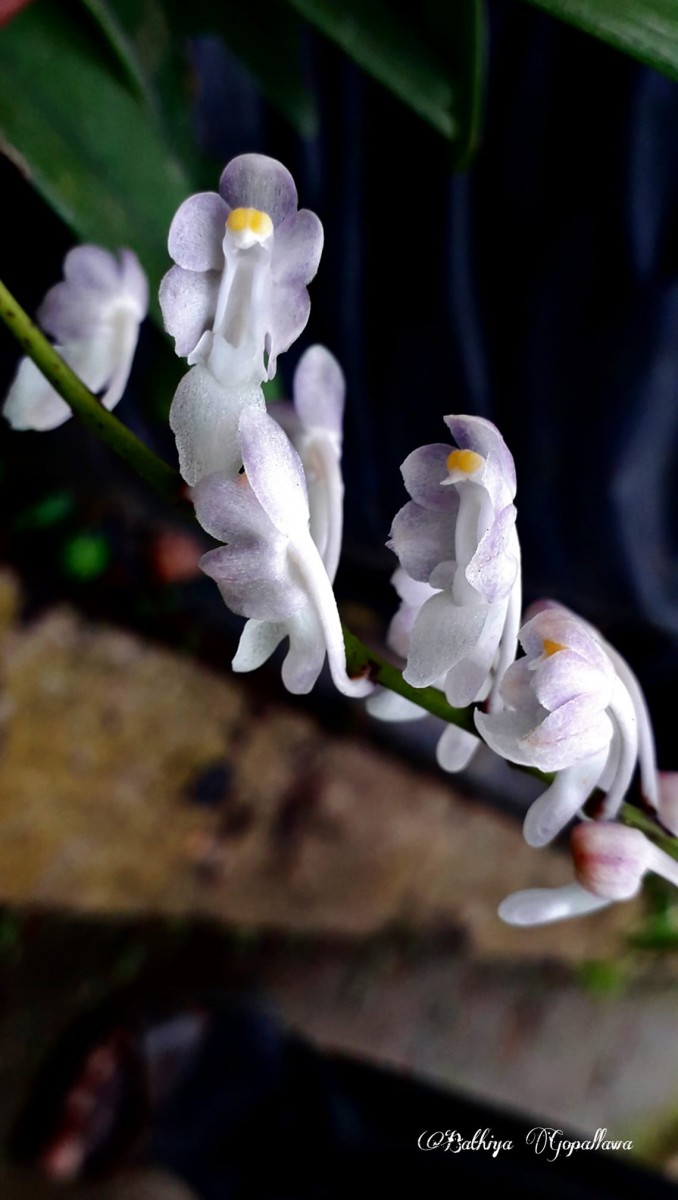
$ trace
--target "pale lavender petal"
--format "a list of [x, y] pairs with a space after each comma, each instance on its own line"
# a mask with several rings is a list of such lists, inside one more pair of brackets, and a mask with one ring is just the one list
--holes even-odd
[[160, 285], [159, 298], [165, 329], [175, 340], [175, 352], [181, 357], [188, 357], [195, 349], [203, 334], [212, 327], [216, 310], [220, 276], [214, 271], [194, 272], [175, 266], [164, 277]]
[[63, 424], [71, 415], [71, 409], [47, 381], [33, 361], [27, 358], [22, 358], [3, 406], [3, 415], [14, 430], [21, 431], [33, 430], [43, 432], [52, 430]]
[[534, 765], [546, 770], [559, 770], [595, 753], [609, 745], [613, 731], [612, 723], [606, 712], [600, 710], [595, 700], [583, 695], [570, 701], [555, 711], [548, 714], [524, 740], [525, 750], [534, 750]]
[[275, 230], [271, 268], [274, 283], [282, 287], [291, 282], [306, 285], [316, 276], [322, 254], [324, 239], [323, 226], [316, 214], [305, 208], [288, 216]]
[[481, 606], [474, 608], [458, 608], [447, 593], [439, 592], [424, 604], [417, 617], [412, 632], [407, 666], [403, 674], [406, 681], [416, 687], [426, 686], [438, 679], [473, 650], [482, 633], [486, 617], [486, 609]]
[[246, 624], [242, 633], [236, 654], [232, 661], [232, 667], [235, 672], [247, 672], [257, 669], [267, 661], [287, 634], [287, 623], [281, 622], [264, 621], [251, 619]]
[[541, 888], [524, 890], [507, 897], [500, 905], [498, 911], [500, 918], [508, 924], [522, 927], [546, 924], [600, 910], [608, 906], [611, 902], [593, 895], [575, 882], [555, 888]]
[[402, 722], [422, 719], [429, 714], [424, 709], [402, 696], [385, 688], [379, 688], [367, 699], [366, 706], [370, 715], [386, 722]]
[[232, 159], [222, 173], [219, 186], [219, 192], [230, 208], [251, 207], [267, 213], [276, 227], [289, 215], [296, 210], [298, 202], [297, 191], [291, 174], [278, 160], [260, 154], [248, 153]]
[[547, 789], [530, 807], [524, 821], [523, 832], [527, 844], [536, 848], [544, 847], [555, 838], [584, 805], [589, 795], [598, 784], [607, 759], [607, 750], [603, 751], [558, 773], [554, 781]]
[[108, 299], [105, 293], [103, 306], [100, 295], [98, 304], [93, 292], [84, 288], [78, 288], [71, 283], [59, 282], [48, 291], [37, 311], [36, 317], [39, 324], [48, 334], [60, 343], [67, 344], [84, 337], [96, 336], [101, 333], [107, 322], [108, 316]]
[[237, 474], [242, 464], [238, 427], [243, 410], [251, 408], [262, 410], [266, 407], [263, 394], [258, 386], [229, 389], [222, 387], [206, 367], [198, 365], [191, 368], [181, 381], [173, 399], [169, 415], [170, 425], [175, 435], [182, 477], [192, 486], [214, 471], [220, 471], [232, 477]]
[[630, 784], [636, 767], [638, 752], [638, 727], [633, 702], [626, 688], [619, 678], [615, 675], [609, 709], [614, 725], [619, 735], [619, 751], [615, 774], [610, 784], [604, 806], [604, 814], [608, 819], [616, 816]]
[[287, 436], [273, 418], [261, 409], [248, 408], [243, 411], [239, 426], [243, 463], [252, 488], [262, 506], [277, 529], [291, 537], [307, 533], [309, 524], [309, 508], [304, 469], [300, 458]]
[[340, 442], [342, 436], [345, 390], [345, 382], [342, 370], [334, 356], [322, 345], [313, 345], [303, 354], [295, 372], [293, 384], [294, 406], [305, 431], [320, 430], [330, 433]]
[[413, 580], [402, 568], [398, 568], [392, 577], [391, 581], [402, 602], [390, 624], [386, 642], [401, 658], [406, 659], [409, 653], [410, 639], [414, 622], [422, 606], [436, 592], [427, 583]]
[[259, 503], [245, 475], [237, 475], [235, 479], [229, 479], [218, 471], [202, 479], [192, 490], [191, 495], [197, 518], [202, 528], [217, 540], [225, 543], [263, 541], [272, 544], [287, 543], [275, 528]]
[[534, 714], [507, 710], [489, 715], [476, 710], [474, 714], [475, 725], [486, 744], [498, 755], [519, 765], [536, 766], [534, 752], [525, 748], [525, 740], [534, 727]]
[[450, 668], [445, 677], [445, 694], [450, 704], [455, 707], [464, 707], [480, 698], [480, 694], [486, 690], [491, 668], [497, 652], [506, 614], [506, 602], [492, 606], [478, 606], [483, 616], [483, 623], [481, 631], [475, 643], [460, 660]]
[[413, 579], [428, 583], [433, 571], [442, 563], [455, 557], [454, 521], [441, 520], [440, 513], [426, 509], [410, 500], [395, 516], [387, 546], [395, 552], [402, 566]]
[[525, 711], [536, 705], [536, 700], [532, 687], [534, 673], [530, 668], [530, 662], [526, 657], [522, 657], [508, 667], [503, 676], [500, 691], [502, 698], [510, 708]]
[[480, 745], [479, 739], [468, 731], [449, 725], [444, 731], [439, 740], [436, 750], [436, 759], [441, 768], [451, 773], [462, 771], [467, 767]]
[[518, 548], [515, 532], [516, 508], [511, 504], [501, 511], [491, 527], [483, 536], [465, 571], [466, 578], [473, 588], [490, 604], [507, 597], [515, 581], [519, 568]]
[[574, 651], [591, 664], [609, 676], [613, 675], [613, 668], [609, 658], [599, 641], [593, 634], [590, 626], [562, 607], [554, 606], [543, 610], [525, 624], [521, 630], [520, 641], [530, 658], [535, 658], [542, 654], [544, 640], [559, 643]]
[[611, 689], [611, 681], [609, 677], [572, 650], [564, 649], [545, 658], [532, 673], [534, 694], [545, 709], [552, 711], [581, 695], [588, 695], [598, 707], [605, 708], [610, 701]]
[[660, 803], [660, 788], [651, 718], [646, 701], [638, 680], [626, 661], [609, 643], [603, 642], [622, 684], [626, 687], [632, 702], [637, 725], [638, 739], [638, 752], [642, 787], [644, 799], [656, 810]]
[[101, 247], [87, 244], [74, 247], [66, 255], [63, 266], [64, 280], [79, 290], [86, 290], [105, 293], [114, 293], [120, 289], [120, 271], [119, 264], [115, 256]]
[[304, 590], [289, 577], [284, 548], [261, 541], [245, 545], [224, 546], [208, 552], [200, 560], [201, 570], [216, 582], [227, 606], [236, 614], [265, 621], [279, 621], [288, 618], [306, 604]]
[[267, 378], [271, 379], [276, 375], [278, 355], [288, 349], [304, 330], [309, 318], [311, 305], [307, 289], [302, 285], [295, 284], [272, 288], [269, 312], [269, 332], [267, 336], [266, 348], [268, 356], [267, 365]]
[[496, 426], [485, 418], [466, 415], [451, 415], [443, 418], [459, 448], [472, 450], [487, 460], [492, 456], [496, 461], [499, 470], [506, 483], [511, 495], [515, 494], [516, 486], [515, 466], [513, 458]]
[[459, 505], [459, 497], [456, 489], [442, 486], [442, 482], [448, 477], [447, 461], [450, 451], [449, 445], [439, 443], [422, 446], [411, 453], [402, 464], [401, 471], [406, 489], [413, 500], [425, 509], [436, 510], [446, 514], [448, 520], [453, 521]]
[[222, 271], [224, 263], [222, 244], [229, 210], [221, 197], [214, 192], [203, 192], [191, 196], [181, 204], [174, 217], [169, 230], [168, 243], [169, 254], [177, 265], [187, 270], [196, 272], [209, 271]]

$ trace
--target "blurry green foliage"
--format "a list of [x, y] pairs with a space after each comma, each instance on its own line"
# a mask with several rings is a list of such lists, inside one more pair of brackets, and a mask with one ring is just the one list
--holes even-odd
[[678, 80], [678, 3], [674, 0], [528, 0], [532, 4], [631, 55], [673, 78]]
[[107, 540], [102, 534], [91, 532], [81, 532], [68, 540], [63, 548], [61, 557], [64, 572], [79, 582], [88, 582], [98, 577], [106, 570], [111, 558], [111, 549]]
[[65, 489], [61, 489], [41, 498], [29, 507], [23, 510], [16, 518], [15, 527], [17, 531], [32, 529], [46, 529], [64, 520], [73, 512], [75, 505], [73, 493]]

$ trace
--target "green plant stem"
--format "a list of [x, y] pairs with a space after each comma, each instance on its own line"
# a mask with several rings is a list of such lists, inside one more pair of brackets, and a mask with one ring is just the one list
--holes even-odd
[[644, 811], [624, 802], [621, 809], [620, 814], [623, 823], [644, 833], [661, 849], [675, 859], [678, 859], [678, 839], [664, 832], [656, 822]]
[[404, 679], [400, 670], [366, 647], [354, 634], [344, 627], [344, 635], [348, 675], [353, 676], [366, 675], [374, 682], [393, 691], [445, 721], [469, 732], [477, 735], [473, 719], [474, 705], [467, 708], [455, 708], [448, 704], [443, 692], [434, 687], [416, 688], [408, 684]]
[[0, 280], [0, 317], [28, 355], [79, 419], [91, 429], [138, 474], [166, 499], [174, 503], [180, 501], [184, 486], [180, 475], [147, 447], [120, 421], [102, 405], [60, 356], [54, 346], [47, 340]]

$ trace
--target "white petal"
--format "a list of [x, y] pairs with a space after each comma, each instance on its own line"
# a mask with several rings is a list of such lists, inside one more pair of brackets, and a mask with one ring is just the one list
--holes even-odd
[[395, 516], [387, 544], [395, 553], [406, 572], [417, 581], [428, 582], [435, 569], [442, 563], [454, 558], [455, 548], [454, 523], [450, 521], [447, 514], [424, 508], [411, 500]]
[[342, 435], [345, 392], [345, 382], [342, 370], [334, 356], [322, 345], [313, 345], [303, 354], [295, 372], [293, 384], [294, 406], [303, 426], [307, 432], [318, 429], [334, 435], [340, 444]]
[[205, 192], [190, 196], [177, 210], [170, 227], [168, 241], [169, 254], [178, 266], [193, 272], [220, 271], [223, 267], [222, 241], [229, 210], [223, 199], [215, 193]]
[[235, 657], [232, 661], [232, 669], [237, 672], [247, 672], [257, 669], [267, 661], [287, 634], [287, 624], [283, 622], [274, 622], [249, 619], [243, 630]]
[[290, 642], [289, 650], [282, 667], [282, 679], [285, 686], [292, 694], [306, 694], [311, 691], [317, 680], [325, 661], [326, 646], [322, 628], [312, 604], [307, 604], [289, 621], [288, 628]]
[[[71, 409], [45, 378], [32, 360], [22, 359], [2, 411], [14, 429], [48, 431], [64, 423], [71, 414]], [[100, 337], [83, 339], [68, 345], [54, 347], [85, 384], [95, 393], [100, 392], [108, 383], [115, 369], [116, 363], [115, 358], [118, 347], [114, 338], [107, 334]]]
[[524, 927], [545, 924], [596, 911], [608, 906], [610, 901], [602, 899], [588, 892], [577, 883], [573, 883], [554, 888], [541, 888], [524, 890], [510, 895], [499, 905], [498, 914], [507, 924]]
[[366, 703], [367, 711], [374, 717], [386, 722], [403, 722], [421, 719], [427, 715], [425, 710], [411, 701], [387, 688], [378, 688], [368, 699]]
[[447, 593], [439, 592], [424, 604], [415, 621], [410, 642], [410, 651], [404, 677], [408, 683], [416, 687], [423, 687], [432, 683], [473, 650], [482, 633], [486, 618], [486, 606], [457, 607]]
[[263, 409], [249, 407], [243, 411], [239, 426], [243, 463], [252, 488], [264, 510], [278, 530], [290, 537], [306, 536], [309, 524], [309, 508], [304, 471], [300, 458], [287, 436], [274, 419]]
[[459, 498], [456, 489], [442, 486], [448, 475], [447, 461], [450, 451], [449, 445], [438, 443], [423, 446], [415, 450], [406, 458], [401, 467], [404, 484], [412, 500], [424, 508], [446, 513], [451, 523], [459, 506]]
[[493, 662], [496, 656], [506, 616], [507, 602], [494, 605], [482, 606], [481, 610], [484, 614], [484, 623], [477, 640], [460, 661], [451, 667], [445, 677], [445, 694], [450, 704], [455, 707], [464, 707], [480, 697], [487, 689]]
[[534, 727], [534, 712], [512, 712], [507, 710], [489, 715], [478, 711], [474, 712], [474, 720], [479, 733], [490, 748], [501, 757], [520, 765], [534, 766], [534, 752], [525, 748], [525, 739]]
[[175, 265], [164, 277], [160, 285], [159, 298], [165, 329], [175, 340], [175, 351], [181, 357], [188, 357], [196, 348], [204, 332], [211, 327], [215, 315], [220, 275], [215, 272], [189, 272]]
[[238, 425], [244, 409], [265, 410], [265, 401], [261, 389], [255, 385], [230, 390], [220, 386], [206, 367], [199, 365], [191, 368], [181, 381], [171, 405], [169, 419], [176, 439], [180, 471], [187, 483], [192, 486], [214, 471], [220, 471], [233, 478], [237, 474], [243, 462], [238, 434]]
[[588, 759], [560, 772], [554, 781], [541, 796], [530, 807], [524, 821], [523, 832], [527, 844], [538, 849], [552, 841], [578, 812], [598, 783], [607, 759], [607, 750]]
[[436, 753], [437, 760], [442, 769], [452, 773], [462, 771], [467, 767], [480, 745], [479, 739], [467, 731], [450, 724], [444, 731], [438, 743]]
[[278, 225], [297, 208], [297, 191], [291, 174], [279, 161], [261, 154], [247, 153], [232, 159], [222, 173], [218, 191], [230, 207], [252, 207], [268, 214], [274, 225]]

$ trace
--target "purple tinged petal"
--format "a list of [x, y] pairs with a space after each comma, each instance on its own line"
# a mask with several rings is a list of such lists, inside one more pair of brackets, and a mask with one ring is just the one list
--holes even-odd
[[524, 890], [513, 894], [505, 899], [499, 906], [498, 915], [507, 924], [522, 927], [546, 924], [596, 911], [608, 906], [610, 902], [594, 895], [583, 888], [576, 882], [555, 888], [541, 888]]
[[310, 210], [303, 209], [288, 216], [275, 230], [271, 268], [274, 283], [282, 287], [292, 281], [305, 286], [315, 277], [320, 263], [324, 242], [324, 231], [320, 219]]
[[543, 644], [546, 639], [561, 644], [574, 651], [592, 665], [610, 676], [614, 673], [613, 666], [603, 647], [593, 633], [591, 627], [567, 610], [559, 606], [544, 609], [523, 625], [520, 634], [520, 640], [529, 658], [533, 659], [539, 657], [543, 652]]
[[73, 247], [64, 258], [63, 271], [65, 281], [78, 289], [106, 293], [115, 293], [120, 287], [120, 268], [115, 256], [101, 247], [89, 244]]
[[233, 479], [227, 479], [218, 471], [200, 481], [192, 490], [191, 496], [199, 523], [210, 535], [221, 542], [234, 543], [260, 541], [275, 544], [281, 542], [281, 537], [260, 505], [245, 475], [240, 475]]
[[428, 582], [432, 574], [442, 563], [454, 558], [455, 548], [454, 524], [440, 519], [440, 513], [422, 507], [411, 500], [397, 513], [392, 525], [388, 547], [395, 552], [403, 568], [415, 581]]
[[313, 345], [303, 354], [295, 372], [293, 384], [294, 405], [299, 418], [306, 432], [318, 430], [332, 434], [340, 443], [342, 437], [345, 390], [345, 382], [342, 370], [334, 356], [322, 345]]
[[404, 484], [412, 500], [424, 508], [438, 511], [445, 514], [447, 519], [452, 521], [459, 505], [459, 496], [456, 489], [442, 486], [443, 481], [448, 477], [447, 461], [450, 451], [449, 445], [439, 444], [426, 445], [415, 450], [406, 458], [401, 467]]
[[496, 656], [506, 613], [506, 604], [493, 606], [478, 606], [484, 618], [483, 626], [477, 640], [460, 661], [450, 668], [445, 678], [445, 694], [450, 704], [455, 707], [464, 707], [479, 699], [486, 690], [493, 662]]
[[427, 686], [437, 680], [472, 651], [482, 633], [486, 618], [486, 610], [481, 606], [474, 608], [461, 608], [455, 605], [447, 593], [439, 592], [423, 605], [415, 621], [410, 640], [410, 649], [407, 665], [403, 675], [406, 681], [416, 687]]
[[264, 155], [251, 153], [239, 156], [230, 161], [222, 173], [219, 185], [219, 192], [230, 208], [251, 207], [267, 213], [276, 227], [289, 215], [297, 209], [298, 200], [296, 187], [290, 173], [279, 161]]
[[482, 537], [466, 569], [465, 574], [467, 580], [483, 599], [491, 604], [507, 597], [515, 581], [519, 568], [519, 552], [515, 530], [516, 510], [512, 503], [501, 511], [491, 527]]
[[579, 696], [584, 695], [591, 697], [597, 707], [604, 708], [609, 704], [611, 693], [611, 678], [570, 649], [564, 649], [545, 658], [532, 673], [532, 684], [535, 695], [541, 705], [549, 711], [553, 711]]
[[222, 245], [228, 213], [228, 209], [221, 197], [212, 191], [192, 195], [180, 205], [171, 223], [168, 239], [169, 254], [178, 266], [190, 271], [222, 271], [224, 264]]
[[135, 304], [140, 321], [146, 316], [148, 310], [149, 292], [148, 279], [137, 257], [131, 250], [123, 248], [120, 253], [121, 266], [120, 271], [123, 293]]
[[443, 418], [459, 448], [472, 450], [487, 460], [493, 458], [498, 471], [505, 483], [512, 498], [516, 489], [516, 478], [514, 460], [496, 426], [486, 418], [464, 415], [451, 415]]
[[523, 739], [522, 746], [526, 753], [532, 756], [532, 764], [543, 770], [561, 770], [608, 747], [613, 733], [612, 722], [606, 712], [602, 712], [585, 697], [577, 697], [554, 712], [550, 713]]
[[311, 305], [308, 292], [303, 285], [295, 283], [273, 288], [270, 301], [267, 341], [266, 347], [268, 355], [267, 368], [267, 375], [270, 380], [275, 376], [278, 356], [289, 348], [304, 330], [309, 318]]
[[284, 548], [270, 543], [254, 541], [248, 544], [221, 547], [205, 554], [199, 562], [203, 572], [216, 581], [225, 603], [235, 613], [249, 618], [277, 621], [286, 619], [306, 604], [305, 592], [289, 577]]
[[194, 351], [204, 332], [212, 327], [216, 310], [220, 276], [214, 271], [194, 272], [175, 266], [164, 277], [160, 286], [159, 297], [165, 328], [175, 340], [175, 350], [178, 355], [186, 358]]
[[535, 766], [534, 750], [525, 748], [525, 739], [534, 727], [534, 713], [506, 710], [489, 715], [476, 710], [474, 714], [475, 725], [486, 744], [499, 756], [519, 765]]
[[304, 471], [300, 458], [287, 436], [271, 416], [264, 411], [251, 408], [243, 412], [239, 427], [244, 467], [255, 495], [276, 528], [289, 537], [307, 534], [310, 516]]

